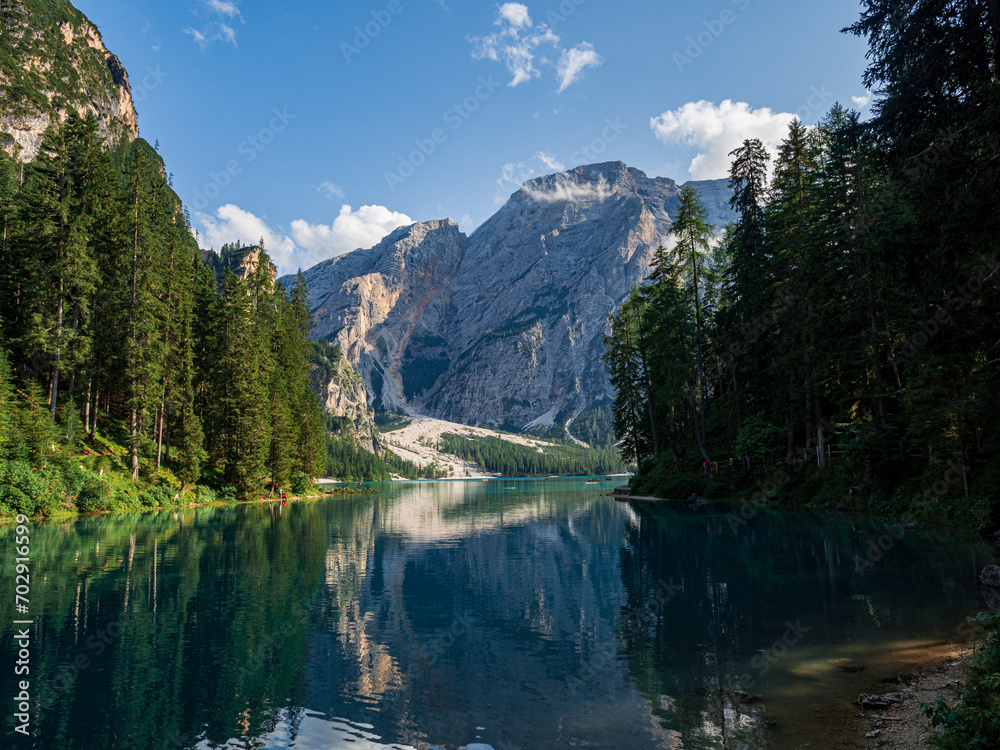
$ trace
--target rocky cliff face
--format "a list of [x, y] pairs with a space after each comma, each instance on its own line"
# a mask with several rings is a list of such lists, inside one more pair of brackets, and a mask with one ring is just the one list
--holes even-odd
[[[601, 360], [608, 315], [648, 273], [653, 252], [667, 236], [682, 187], [670, 179], [652, 178], [619, 162], [585, 166], [527, 182], [503, 208], [468, 238], [450, 221], [429, 222], [397, 230], [376, 247], [331, 259], [305, 272], [315, 316], [314, 336], [339, 343], [364, 380], [375, 408], [420, 413], [467, 424], [493, 424], [520, 429], [556, 425], [561, 430], [585, 409], [606, 402], [613, 396]], [[732, 219], [726, 181], [691, 183], [703, 197], [710, 220], [719, 230]]]
[[221, 289], [223, 277], [227, 270], [239, 277], [245, 279], [258, 271], [262, 263], [268, 264], [266, 270], [271, 280], [272, 286], [277, 277], [277, 268], [266, 253], [258, 246], [231, 247], [227, 245], [223, 248], [221, 253], [217, 253], [213, 250], [202, 251], [202, 260], [215, 274]]
[[36, 157], [44, 132], [53, 122], [64, 122], [71, 112], [95, 114], [106, 143], [111, 147], [138, 137], [138, 124], [127, 73], [118, 58], [107, 50], [96, 27], [81, 13], [64, 0], [43, 3], [38, 0], [0, 0], [1, 20], [0, 53], [5, 61], [0, 74], [0, 147], [22, 162], [30, 162]]
[[367, 450], [377, 454], [381, 453], [382, 447], [377, 427], [374, 420], [375, 414], [368, 401], [368, 393], [362, 379], [345, 359], [339, 358], [334, 361], [328, 361], [324, 367], [314, 367], [312, 382], [314, 392], [318, 394], [322, 405], [328, 415], [339, 418], [344, 422], [340, 427], [340, 434], [350, 437]]

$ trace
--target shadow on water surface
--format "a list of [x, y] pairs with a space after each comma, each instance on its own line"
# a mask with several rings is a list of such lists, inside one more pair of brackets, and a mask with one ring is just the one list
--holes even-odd
[[[32, 529], [34, 637], [32, 685], [37, 707], [33, 721], [40, 746], [87, 748], [456, 748], [479, 742], [498, 748], [722, 748], [795, 747], [815, 731], [817, 706], [849, 692], [862, 665], [870, 677], [909, 647], [948, 637], [977, 604], [975, 572], [993, 553], [972, 539], [908, 532], [875, 564], [858, 571], [854, 558], [884, 531], [876, 524], [801, 513], [765, 513], [736, 528], [720, 512], [673, 507], [630, 508], [580, 480], [379, 485], [380, 494], [308, 503], [191, 510], [37, 525]], [[13, 669], [0, 674], [3, 694], [13, 694]], [[11, 602], [0, 602], [0, 623], [12, 622]], [[13, 642], [9, 624], [1, 624], [7, 645]]]

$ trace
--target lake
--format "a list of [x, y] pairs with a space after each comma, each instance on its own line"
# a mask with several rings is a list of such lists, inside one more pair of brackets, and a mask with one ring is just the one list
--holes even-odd
[[[36, 745], [45, 748], [409, 748], [450, 750], [480, 743], [501, 750], [537, 748], [789, 748], [822, 745], [832, 722], [851, 712], [849, 696], [904, 667], [930, 647], [963, 638], [963, 620], [980, 607], [976, 573], [998, 555], [972, 535], [903, 531], [883, 522], [807, 512], [762, 511], [746, 523], [723, 507], [631, 506], [606, 496], [615, 482], [588, 484], [581, 480], [505, 480], [486, 482], [433, 482], [372, 485], [380, 494], [293, 503], [195, 509], [32, 525], [32, 691]], [[15, 662], [13, 600], [0, 603], [6, 660]], [[13, 581], [13, 528], [1, 528], [5, 580]], [[6, 664], [0, 675], [3, 696], [16, 695], [13, 667]], [[8, 715], [5, 747], [29, 747], [15, 734]]]

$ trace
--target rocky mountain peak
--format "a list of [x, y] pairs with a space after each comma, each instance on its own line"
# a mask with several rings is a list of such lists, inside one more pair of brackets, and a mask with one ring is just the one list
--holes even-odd
[[[587, 410], [604, 408], [612, 396], [601, 358], [608, 315], [648, 273], [653, 253], [668, 234], [683, 186], [667, 178], [652, 178], [618, 161], [578, 167], [527, 181], [498, 212], [467, 237], [448, 219], [399, 228], [376, 246], [331, 259], [304, 272], [315, 315], [314, 337], [339, 342], [349, 362], [357, 369], [376, 408], [425, 414], [467, 424], [494, 424], [516, 429], [543, 426], [564, 429]], [[720, 229], [732, 219], [727, 181], [691, 183], [705, 201], [710, 221]]]
[[93, 113], [98, 121], [99, 131], [109, 147], [138, 138], [138, 122], [127, 73], [119, 58], [107, 50], [96, 27], [66, 0], [57, 0], [41, 5], [9, 0], [3, 4], [2, 32], [0, 36], [0, 54], [13, 65], [5, 65], [0, 83], [0, 94], [8, 103], [0, 117], [0, 147], [22, 162], [34, 161], [45, 132], [52, 123], [65, 121], [72, 111], [82, 115]]

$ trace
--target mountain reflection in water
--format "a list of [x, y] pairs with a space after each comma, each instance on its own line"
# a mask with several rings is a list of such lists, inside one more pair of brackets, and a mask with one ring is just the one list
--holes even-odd
[[[605, 497], [606, 483], [590, 487], [580, 480], [375, 485], [381, 493], [312, 503], [217, 508], [40, 524], [33, 527], [33, 607], [37, 607], [33, 684], [40, 709], [34, 721], [40, 746], [88, 748], [457, 748], [480, 742], [495, 748], [730, 748], [794, 745], [796, 727], [816, 703], [843, 691], [844, 663], [874, 662], [906, 644], [947, 637], [978, 604], [975, 572], [996, 555], [973, 538], [908, 532], [871, 568], [855, 564], [885, 526], [808, 513], [760, 513], [746, 525], [732, 524], [723, 511], [675, 506], [636, 510]], [[121, 631], [99, 654], [93, 636]], [[14, 690], [12, 669], [0, 674], [3, 691]]]

